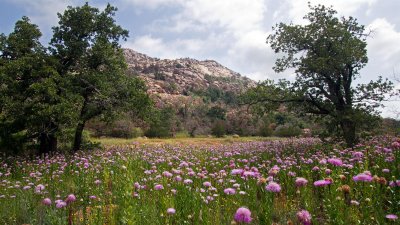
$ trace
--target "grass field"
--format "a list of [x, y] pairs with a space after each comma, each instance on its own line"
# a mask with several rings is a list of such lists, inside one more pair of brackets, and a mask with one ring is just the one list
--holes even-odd
[[273, 137], [241, 137], [227, 136], [222, 138], [210, 137], [199, 137], [191, 138], [187, 137], [169, 138], [144, 138], [142, 137], [129, 139], [117, 138], [91, 138], [91, 141], [100, 143], [107, 146], [114, 145], [119, 145], [140, 144], [172, 144], [170, 145], [177, 144], [203, 144], [207, 145], [220, 144], [226, 144], [238, 142], [264, 141], [278, 140], [282, 140], [285, 138]]
[[0, 224], [105, 224], [109, 225], [126, 224], [277, 224], [281, 225], [294, 224], [312, 225], [323, 224], [399, 224], [400, 200], [400, 139], [393, 137], [380, 137], [362, 143], [352, 149], [323, 144], [318, 139], [277, 139], [233, 138], [217, 138], [146, 139], [101, 139], [105, 149], [77, 153], [73, 155], [56, 154], [37, 159], [13, 158], [1, 158], [0, 163]]

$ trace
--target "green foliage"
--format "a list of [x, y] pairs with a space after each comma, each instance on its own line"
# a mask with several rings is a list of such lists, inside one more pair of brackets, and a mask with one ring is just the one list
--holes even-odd
[[258, 135], [264, 137], [268, 137], [272, 135], [274, 131], [273, 130], [270, 125], [271, 124], [265, 123], [261, 126], [260, 126]]
[[128, 36], [128, 32], [115, 23], [114, 17], [117, 10], [116, 8], [108, 4], [104, 11], [100, 11], [87, 3], [83, 6], [79, 7], [70, 7], [62, 14], [58, 14], [59, 20], [59, 25], [53, 28], [54, 33], [51, 43], [53, 53], [60, 61], [60, 71], [62, 75], [70, 78], [74, 86], [74, 93], [80, 96], [80, 101], [79, 118], [76, 129], [75, 141], [73, 149], [77, 151], [80, 147], [80, 137], [86, 122], [91, 119], [97, 117], [103, 117], [114, 118], [118, 111], [134, 107], [138, 109], [145, 108], [150, 104], [150, 100], [145, 92], [146, 88], [143, 82], [136, 77], [129, 77], [125, 75], [126, 66], [119, 43], [120, 40], [125, 40]]
[[[58, 150], [59, 150], [66, 153], [69, 152], [73, 145], [73, 142], [75, 133], [75, 129], [73, 128], [67, 128], [69, 129], [64, 129], [60, 131], [59, 130], [58, 139]], [[91, 146], [89, 145], [93, 144], [95, 143], [91, 143], [90, 138], [91, 134], [88, 130], [84, 130], [82, 134], [82, 145]]]
[[226, 133], [225, 122], [220, 120], [219, 120], [215, 122], [213, 127], [212, 128], [212, 135], [216, 136], [217, 137], [223, 137]]
[[225, 120], [226, 118], [226, 109], [223, 108], [219, 106], [214, 106], [210, 108], [207, 113], [207, 116], [213, 120]]
[[287, 124], [285, 125], [281, 125], [276, 128], [274, 132], [273, 131], [274, 136], [283, 137], [294, 137], [299, 136], [302, 132], [302, 130], [297, 126], [295, 126], [291, 124]]
[[215, 102], [220, 99], [223, 94], [222, 90], [218, 88], [213, 86], [209, 86], [206, 90], [205, 96], [212, 102]]
[[354, 146], [357, 138], [356, 134], [375, 112], [375, 108], [381, 105], [380, 102], [384, 100], [386, 94], [392, 94], [393, 84], [387, 80], [385, 81], [380, 78], [367, 84], [361, 84], [355, 87], [351, 83], [360, 76], [360, 70], [367, 64], [366, 36], [364, 25], [359, 25], [356, 19], [352, 17], [346, 18], [340, 18], [336, 17], [337, 12], [331, 8], [320, 5], [314, 7], [310, 6], [311, 11], [304, 18], [309, 21], [303, 25], [297, 25], [280, 23], [273, 27], [274, 33], [268, 36], [267, 42], [276, 53], [284, 55], [276, 61], [274, 69], [278, 73], [290, 68], [295, 69], [297, 79], [292, 83], [282, 80], [277, 83], [270, 81], [262, 82], [255, 88], [249, 91], [244, 99], [246, 103], [259, 106], [255, 107], [260, 111], [267, 110], [275, 110], [282, 104], [295, 111], [317, 115], [317, 117], [327, 117], [329, 122], [335, 126], [345, 140], [348, 146]]
[[126, 66], [119, 43], [120, 40], [126, 40], [129, 32], [115, 24], [114, 16], [117, 9], [109, 5], [102, 11], [87, 4], [80, 7], [69, 7], [63, 14], [59, 14], [59, 25], [53, 28], [54, 33], [50, 45], [50, 52], [41, 45], [40, 41], [41, 33], [37, 26], [30, 23], [28, 18], [24, 17], [16, 23], [14, 31], [8, 35], [0, 34], [0, 149], [14, 149], [10, 152], [16, 153], [23, 150], [27, 146], [38, 149], [41, 154], [56, 150], [58, 144], [64, 146], [63, 141], [57, 142], [64, 138], [63, 133], [75, 127], [75, 131], [73, 149], [78, 150], [81, 145], [85, 122], [93, 118], [98, 117], [111, 121], [122, 111], [130, 111], [142, 116], [146, 115], [151, 102], [146, 92], [146, 88], [143, 81], [136, 77], [129, 77], [125, 75]]
[[150, 119], [150, 125], [149, 129], [145, 132], [145, 136], [150, 137], [157, 137], [161, 138], [170, 137], [174, 136], [172, 130], [174, 125], [175, 119], [175, 113], [172, 107], [165, 107], [160, 110], [154, 109], [153, 108], [152, 116], [148, 119]]
[[[54, 149], [56, 142], [58, 131], [71, 125], [75, 118], [74, 118], [76, 107], [73, 103], [76, 99], [73, 94], [62, 92], [63, 88], [70, 87], [68, 82], [59, 74], [55, 68], [57, 64], [53, 57], [49, 56], [39, 41], [41, 34], [37, 26], [31, 23], [27, 17], [23, 17], [21, 20], [17, 21], [14, 31], [7, 36], [2, 35], [0, 58], [0, 79], [1, 87], [0, 92], [1, 98], [0, 115], [1, 145], [5, 148], [11, 148], [14, 152], [23, 151], [22, 146], [26, 143], [31, 146], [39, 145], [40, 153], [44, 153]], [[18, 140], [23, 143], [16, 145], [10, 145], [16, 136]]]
[[160, 72], [156, 72], [154, 75], [154, 79], [156, 80], [160, 80], [165, 81], [166, 79], [166, 77], [164, 73]]

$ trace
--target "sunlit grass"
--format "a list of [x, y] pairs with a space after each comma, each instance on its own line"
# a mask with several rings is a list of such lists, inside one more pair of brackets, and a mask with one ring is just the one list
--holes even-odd
[[112, 145], [124, 145], [135, 144], [139, 143], [140, 144], [203, 144], [207, 145], [220, 144], [234, 143], [239, 142], [264, 141], [280, 140], [284, 140], [286, 138], [272, 137], [242, 137], [228, 136], [220, 138], [203, 136], [202, 136], [192, 138], [188, 137], [163, 138], [147, 138], [141, 137], [129, 139], [119, 138], [91, 138], [91, 141], [100, 143], [107, 146]]

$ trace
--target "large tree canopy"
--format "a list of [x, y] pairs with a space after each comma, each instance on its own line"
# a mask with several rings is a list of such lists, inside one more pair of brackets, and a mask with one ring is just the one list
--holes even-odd
[[50, 48], [43, 47], [39, 40], [41, 33], [37, 26], [30, 23], [28, 18], [24, 17], [16, 23], [14, 31], [8, 35], [0, 34], [0, 150], [4, 151], [8, 149], [16, 153], [15, 149], [23, 149], [24, 145], [29, 144], [33, 148], [38, 146], [40, 153], [48, 153], [57, 149], [59, 137], [64, 137], [68, 130], [75, 129], [73, 151], [81, 148], [82, 134], [86, 122], [95, 117], [101, 117], [109, 121], [122, 111], [129, 111], [143, 114], [151, 102], [146, 92], [145, 83], [138, 78], [126, 75], [126, 64], [118, 41], [127, 39], [128, 32], [116, 24], [113, 18], [117, 9], [108, 4], [103, 12], [87, 3], [80, 7], [69, 7], [63, 14], [59, 14], [59, 25], [53, 28], [54, 34], [50, 44]]
[[64, 127], [71, 123], [74, 112], [73, 98], [68, 98], [60, 93], [60, 88], [63, 84], [62, 78], [55, 69], [56, 63], [52, 57], [47, 54], [46, 50], [39, 41], [41, 33], [36, 25], [30, 23], [28, 17], [24, 17], [16, 23], [14, 31], [7, 36], [2, 35], [0, 61], [0, 81], [1, 85], [0, 94], [1, 98], [0, 111], [0, 142], [3, 147], [15, 152], [20, 149], [22, 144], [29, 142], [38, 142], [40, 153], [46, 153], [57, 146], [57, 141], [56, 136], [59, 129]]
[[117, 9], [108, 4], [102, 12], [86, 3], [83, 7], [70, 7], [62, 14], [58, 14], [59, 20], [59, 25], [53, 28], [54, 34], [51, 42], [53, 53], [60, 61], [59, 71], [62, 76], [69, 77], [74, 85], [75, 92], [81, 97], [79, 115], [79, 120], [76, 127], [73, 150], [75, 151], [80, 149], [82, 136], [82, 132], [87, 121], [95, 117], [102, 116], [110, 116], [119, 108], [129, 107], [134, 108], [140, 108], [145, 106], [150, 102], [145, 91], [146, 89], [144, 83], [138, 78], [125, 76], [126, 64], [119, 43], [120, 40], [125, 40], [128, 36], [128, 32], [115, 23], [114, 16]]
[[366, 40], [368, 36], [363, 25], [359, 25], [356, 19], [352, 17], [346, 18], [337, 18], [336, 11], [329, 7], [319, 5], [314, 7], [310, 6], [311, 11], [303, 18], [309, 21], [304, 25], [285, 24], [281, 23], [273, 27], [274, 33], [268, 36], [267, 41], [275, 52], [284, 55], [277, 60], [274, 69], [278, 73], [290, 68], [295, 69], [296, 77], [294, 82], [282, 81], [275, 83], [270, 81], [264, 82], [248, 92], [246, 97], [247, 103], [254, 104], [262, 103], [268, 108], [275, 108], [284, 103], [306, 112], [329, 118], [330, 122], [336, 125], [349, 146], [353, 146], [356, 141], [356, 131], [364, 121], [365, 118], [371, 115], [384, 99], [384, 95], [392, 91], [393, 87], [392, 83], [379, 77], [378, 79], [367, 84], [361, 84], [355, 85], [353, 81], [360, 77], [360, 71], [368, 62], [366, 46]]

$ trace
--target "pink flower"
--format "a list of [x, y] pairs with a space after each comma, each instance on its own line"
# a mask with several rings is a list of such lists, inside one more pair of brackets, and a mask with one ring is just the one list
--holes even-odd
[[240, 175], [245, 171], [242, 169], [234, 169], [231, 171], [231, 175]]
[[42, 200], [42, 204], [47, 206], [51, 205], [52, 202], [50, 198], [46, 198]]
[[176, 210], [173, 208], [168, 208], [167, 211], [168, 214], [171, 215], [176, 213]]
[[318, 186], [316, 187], [322, 186], [326, 186], [331, 184], [331, 181], [327, 180], [319, 180], [314, 182], [314, 186]]
[[234, 220], [239, 223], [250, 223], [252, 220], [251, 215], [251, 211], [249, 209], [242, 207], [238, 209], [237, 210], [234, 216]]
[[156, 190], [160, 190], [164, 189], [163, 185], [159, 184], [158, 184], [154, 186], [155, 191]]
[[331, 158], [327, 160], [328, 162], [329, 163], [335, 166], [342, 166], [343, 164], [342, 160], [337, 158]]
[[297, 187], [301, 187], [307, 185], [308, 181], [304, 178], [301, 177], [297, 177], [295, 181]]
[[76, 199], [76, 198], [74, 194], [69, 194], [71, 195], [68, 195], [66, 200], [64, 201], [67, 203], [71, 203], [77, 200]]
[[272, 181], [268, 183], [265, 188], [267, 191], [276, 193], [281, 191], [281, 186], [277, 183]]
[[102, 182], [100, 180], [96, 180], [93, 182], [97, 185], [100, 185]]
[[387, 219], [394, 221], [398, 219], [398, 216], [393, 214], [389, 214], [385, 216]]
[[56, 208], [62, 208], [66, 206], [67, 204], [67, 203], [61, 200], [57, 200], [56, 203]]
[[165, 171], [161, 174], [164, 176], [169, 178], [173, 176], [173, 174], [167, 171]]
[[184, 182], [184, 184], [190, 184], [194, 182], [190, 179], [185, 179]]
[[226, 188], [224, 191], [225, 194], [230, 195], [234, 195], [236, 192], [236, 190], [232, 188]]
[[302, 210], [298, 212], [297, 215], [298, 220], [304, 225], [311, 225], [311, 217], [310, 213], [306, 210]]
[[373, 178], [372, 176], [368, 174], [362, 173], [363, 174], [359, 174], [353, 177], [353, 180], [356, 182], [362, 181], [363, 182], [370, 182], [374, 179]]
[[211, 183], [207, 181], [202, 184], [206, 187], [211, 187]]
[[45, 186], [41, 184], [40, 184], [36, 186], [35, 189], [35, 193], [41, 193], [45, 188]]

